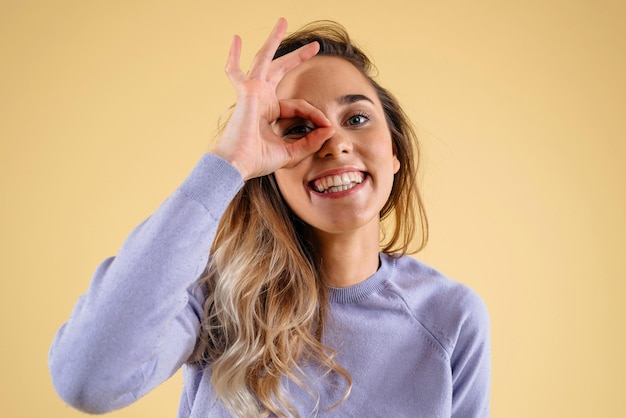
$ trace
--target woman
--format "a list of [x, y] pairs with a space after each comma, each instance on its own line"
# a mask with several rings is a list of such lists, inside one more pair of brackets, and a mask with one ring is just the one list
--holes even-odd
[[[417, 234], [420, 249], [426, 241], [426, 223], [415, 180], [415, 134], [395, 99], [372, 79], [370, 61], [350, 40], [342, 27], [326, 21], [310, 25], [282, 40], [287, 23], [281, 18], [255, 58], [247, 75], [239, 67], [241, 40], [235, 36], [225, 69], [239, 97], [234, 111], [214, 148], [205, 155], [177, 191], [146, 221], [131, 233], [116, 257], [105, 261], [97, 270], [88, 292], [79, 300], [69, 321], [60, 329], [50, 350], [50, 367], [56, 389], [66, 402], [86, 412], [101, 413], [129, 405], [184, 366], [184, 389], [178, 417], [332, 416], [343, 417], [488, 417], [490, 366], [488, 315], [478, 295], [406, 255]], [[390, 231], [384, 230], [380, 221], [390, 215], [395, 215]]]

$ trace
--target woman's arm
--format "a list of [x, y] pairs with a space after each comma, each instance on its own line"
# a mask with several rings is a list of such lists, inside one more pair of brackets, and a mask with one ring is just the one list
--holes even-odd
[[459, 333], [451, 357], [453, 394], [452, 417], [457, 418], [488, 418], [490, 413], [491, 354], [490, 345], [490, 323], [487, 308], [479, 296], [472, 292], [466, 292], [462, 299], [458, 301], [458, 305], [464, 307], [464, 314], [460, 319], [458, 325]]
[[69, 404], [85, 412], [102, 413], [128, 405], [171, 376], [187, 358], [193, 349], [197, 335], [202, 307], [201, 295], [194, 295], [193, 284], [205, 267], [218, 222], [226, 207], [243, 184], [240, 174], [234, 167], [216, 156], [205, 155], [182, 185], [162, 204], [154, 214], [135, 229], [126, 240], [116, 257], [104, 261], [95, 273], [88, 291], [80, 298], [70, 318], [57, 333], [49, 353], [49, 363], [54, 385], [60, 396]]

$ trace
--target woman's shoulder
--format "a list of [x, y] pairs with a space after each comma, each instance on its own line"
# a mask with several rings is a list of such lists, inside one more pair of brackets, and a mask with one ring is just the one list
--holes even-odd
[[385, 256], [389, 258], [394, 265], [391, 280], [409, 294], [412, 294], [421, 299], [425, 297], [434, 301], [441, 302], [445, 301], [450, 302], [451, 298], [468, 303], [482, 303], [482, 301], [476, 292], [467, 285], [459, 281], [453, 280], [437, 269], [417, 259], [410, 256]]
[[460, 335], [470, 330], [473, 334], [485, 332], [489, 333], [489, 317], [486, 305], [478, 293], [467, 285], [449, 278], [438, 270], [410, 256], [389, 257], [394, 266], [393, 273], [388, 280], [388, 290], [396, 293], [398, 297], [402, 299], [412, 316], [423, 326], [448, 350], [455, 346]]

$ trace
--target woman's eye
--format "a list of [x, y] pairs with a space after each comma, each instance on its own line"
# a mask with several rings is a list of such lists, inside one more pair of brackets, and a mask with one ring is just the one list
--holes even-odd
[[364, 115], [360, 114], [357, 114], [352, 116], [347, 120], [347, 124], [351, 126], [355, 126], [360, 125], [368, 121], [368, 117]]
[[294, 126], [289, 128], [284, 132], [283, 136], [288, 136], [292, 138], [300, 138], [306, 136], [306, 135], [314, 130], [314, 128], [310, 126], [304, 125], [297, 125], [299, 126]]

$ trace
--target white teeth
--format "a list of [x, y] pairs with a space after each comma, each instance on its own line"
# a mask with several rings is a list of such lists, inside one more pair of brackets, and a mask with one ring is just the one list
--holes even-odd
[[364, 176], [362, 172], [347, 172], [339, 175], [334, 175], [321, 178], [314, 181], [314, 188], [321, 193], [332, 193], [347, 190], [363, 182]]

